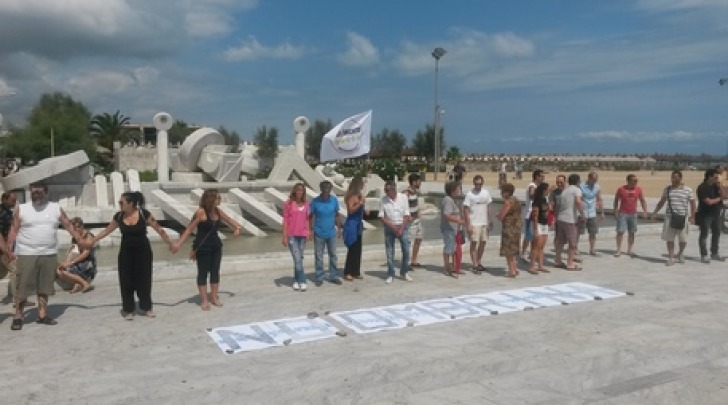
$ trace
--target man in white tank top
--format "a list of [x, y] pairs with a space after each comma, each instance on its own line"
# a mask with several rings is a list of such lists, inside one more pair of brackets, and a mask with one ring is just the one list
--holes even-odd
[[80, 240], [80, 235], [71, 225], [65, 213], [56, 202], [48, 202], [48, 190], [46, 184], [34, 184], [30, 186], [31, 202], [21, 203], [15, 213], [8, 239], [8, 246], [15, 244], [15, 251], [8, 254], [11, 260], [17, 259], [18, 291], [14, 298], [16, 309], [11, 327], [12, 331], [22, 329], [23, 312], [28, 295], [36, 293], [38, 301], [38, 318], [37, 323], [47, 325], [56, 325], [56, 321], [47, 316], [48, 297], [54, 294], [55, 271], [57, 264], [57, 231], [59, 222], [76, 240]]

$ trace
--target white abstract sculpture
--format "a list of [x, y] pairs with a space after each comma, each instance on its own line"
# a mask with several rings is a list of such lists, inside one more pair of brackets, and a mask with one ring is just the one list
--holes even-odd
[[173, 123], [171, 115], [165, 112], [160, 112], [155, 115], [153, 119], [153, 123], [158, 132], [157, 135], [157, 173], [159, 182], [169, 182], [169, 163], [168, 140], [168, 135], [167, 131], [172, 127]]
[[305, 132], [309, 129], [310, 125], [308, 118], [304, 116], [300, 116], [295, 118], [293, 122], [293, 126], [296, 133], [295, 138], [295, 148], [296, 152], [300, 157], [305, 159]]

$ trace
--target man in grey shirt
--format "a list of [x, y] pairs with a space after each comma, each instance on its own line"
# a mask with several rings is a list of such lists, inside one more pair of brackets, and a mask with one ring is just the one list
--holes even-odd
[[[568, 270], [582, 270], [574, 264], [577, 251], [578, 233], [577, 223], [581, 220], [585, 220], [584, 206], [582, 200], [582, 192], [579, 186], [580, 178], [579, 174], [571, 174], [568, 178], [568, 185], [564, 190], [557, 198], [557, 206], [556, 217], [557, 223], [555, 239], [555, 267], [562, 268]], [[562, 262], [562, 251], [564, 243], [568, 243], [567, 265]]]

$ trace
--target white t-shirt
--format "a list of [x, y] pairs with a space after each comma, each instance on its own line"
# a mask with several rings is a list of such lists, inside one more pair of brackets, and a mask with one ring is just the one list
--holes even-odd
[[489, 220], [488, 213], [488, 205], [492, 202], [492, 198], [487, 190], [481, 189], [479, 193], [475, 194], [473, 190], [467, 192], [463, 202], [463, 207], [468, 207], [469, 211], [470, 224], [475, 226], [482, 225], [488, 225]]
[[526, 190], [524, 202], [523, 207], [523, 219], [530, 219], [532, 208], [532, 200], [529, 192], [536, 189], [537, 185], [535, 182], [530, 182]]
[[37, 210], [33, 207], [32, 202], [27, 202], [19, 205], [20, 227], [18, 231], [16, 242], [16, 254], [21, 256], [38, 255], [56, 255], [58, 246], [57, 231], [59, 223], [61, 209], [57, 203], [52, 202], [48, 202], [42, 210]]
[[409, 203], [406, 195], [402, 193], [397, 193], [396, 199], [392, 200], [386, 195], [381, 198], [380, 203], [379, 217], [387, 218], [394, 225], [402, 225], [405, 216], [410, 216]]

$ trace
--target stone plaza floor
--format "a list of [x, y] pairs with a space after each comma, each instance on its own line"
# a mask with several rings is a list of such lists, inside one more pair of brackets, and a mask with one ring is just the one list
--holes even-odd
[[[614, 258], [614, 238], [605, 234], [598, 242], [599, 257], [585, 257], [582, 272], [552, 269], [550, 274], [531, 275], [522, 270], [518, 279], [505, 279], [505, 261], [497, 255], [494, 242], [486, 251], [487, 275], [468, 274], [457, 279], [442, 276], [442, 257], [432, 248], [420, 260], [426, 267], [413, 272], [413, 283], [397, 280], [386, 286], [383, 254], [365, 254], [364, 279], [337, 285], [327, 283], [317, 288], [310, 281], [308, 293], [293, 292], [290, 259], [283, 254], [269, 265], [246, 270], [244, 264], [226, 272], [226, 261], [244, 259], [224, 257], [221, 286], [223, 306], [204, 313], [198, 305], [194, 264], [186, 263], [156, 269], [154, 289], [156, 320], [139, 316], [131, 322], [120, 317], [120, 298], [114, 273], [99, 278], [96, 289], [88, 294], [70, 294], [60, 291], [52, 297], [49, 315], [58, 319], [56, 327], [35, 324], [36, 310], [29, 310], [22, 332], [10, 331], [11, 305], [4, 305], [0, 316], [1, 356], [6, 364], [0, 371], [0, 384], [4, 404], [201, 404], [218, 403], [267, 404], [728, 404], [728, 262], [699, 263], [696, 232], [691, 233], [685, 263], [665, 267], [666, 247], [655, 232], [637, 235], [636, 257]], [[580, 281], [620, 291], [634, 292], [634, 296], [443, 323], [363, 335], [351, 333], [344, 337], [229, 355], [222, 352], [207, 334], [205, 329], [332, 311], [346, 310], [560, 283]], [[723, 254], [728, 254], [728, 238], [724, 235], [721, 246]], [[546, 256], [552, 257], [550, 240]]]

